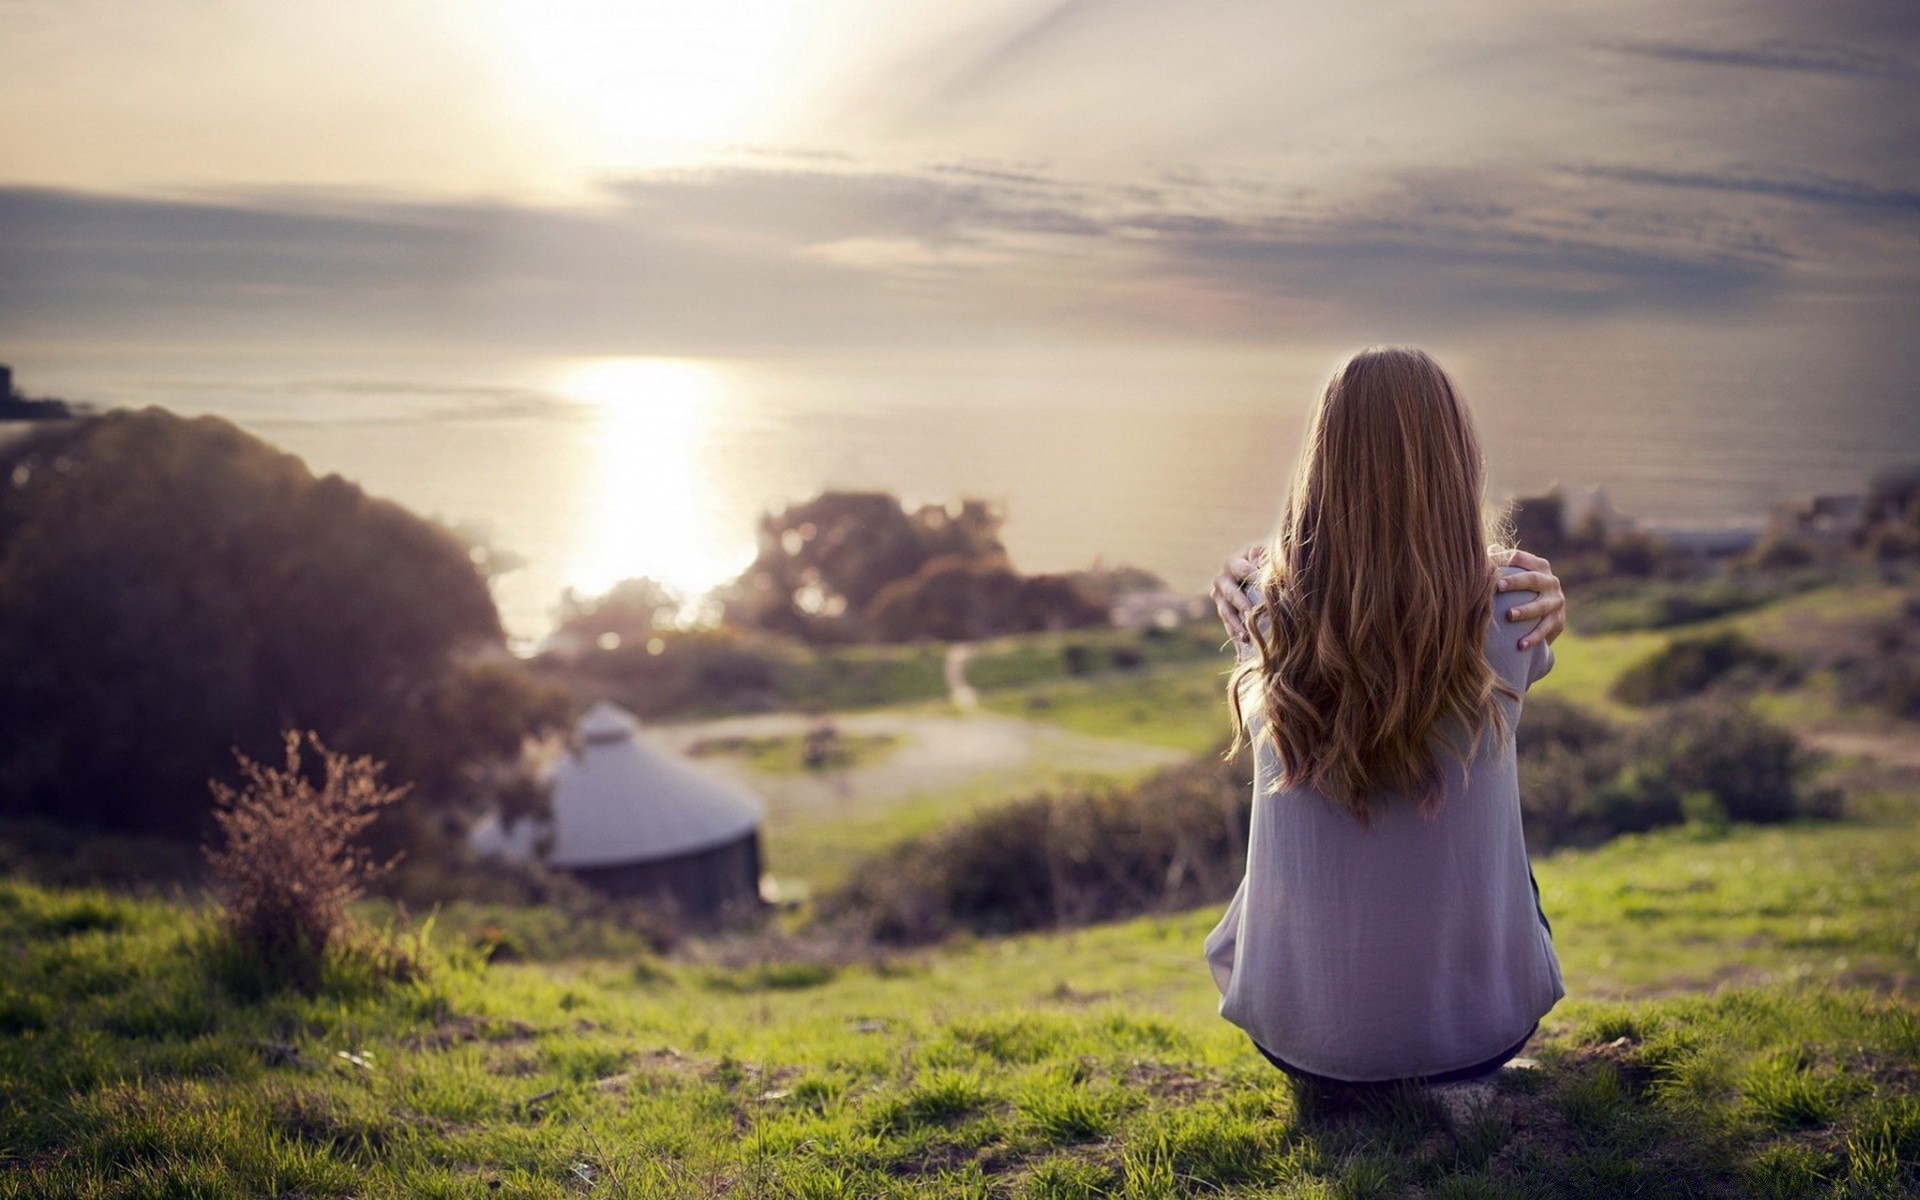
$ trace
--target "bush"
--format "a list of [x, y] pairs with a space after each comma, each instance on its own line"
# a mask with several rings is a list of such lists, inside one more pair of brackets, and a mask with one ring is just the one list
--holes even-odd
[[1707, 697], [1674, 705], [1630, 732], [1575, 706], [1542, 698], [1529, 700], [1520, 728], [1519, 781], [1528, 842], [1536, 851], [1560, 844], [1593, 844], [1615, 835], [1695, 820], [1710, 824], [1720, 821], [1771, 822], [1830, 811], [1831, 797], [1809, 793], [1804, 782], [1811, 760], [1790, 731], [1760, 718], [1738, 701]]
[[843, 887], [821, 899], [821, 919], [850, 921], [878, 940], [908, 943], [931, 941], [960, 930], [997, 933], [1114, 919], [1142, 912], [1189, 907], [1230, 897], [1244, 869], [1246, 831], [1251, 809], [1251, 780], [1242, 767], [1211, 756], [1159, 773], [1132, 787], [1110, 786], [1039, 795], [992, 809], [935, 834], [885, 850], [860, 864]]
[[1705, 791], [1718, 800], [1731, 820], [1762, 823], [1788, 820], [1804, 812], [1802, 780], [1812, 760], [1790, 730], [1759, 717], [1740, 703], [1702, 700], [1673, 707], [1662, 719], [1639, 729], [1631, 741], [1641, 797], [1665, 811], [1670, 803], [1673, 821], [1682, 819], [1681, 800], [1690, 791]]
[[[845, 922], [876, 940], [917, 944], [963, 931], [986, 934], [1082, 924], [1230, 899], [1243, 872], [1252, 792], [1245, 766], [1204, 757], [1129, 786], [1107, 786], [1035, 796], [982, 812], [941, 831], [879, 852], [858, 865], [841, 888], [822, 897], [816, 913], [823, 922]], [[1715, 699], [1677, 704], [1646, 725], [1629, 731], [1577, 705], [1543, 696], [1528, 700], [1519, 729], [1519, 784], [1528, 844], [1535, 851], [1690, 821], [1710, 828], [1731, 821], [1774, 821], [1831, 811], [1831, 797], [1808, 795], [1801, 781], [1809, 762], [1791, 732], [1755, 716], [1742, 705]]]
[[1909, 599], [1899, 614], [1876, 622], [1868, 631], [1871, 649], [1867, 654], [1847, 654], [1835, 662], [1839, 698], [1844, 702], [1872, 704], [1902, 718], [1920, 718], [1920, 599]]
[[1582, 634], [1599, 634], [1644, 629], [1672, 628], [1758, 608], [1779, 599], [1831, 583], [1834, 577], [1831, 566], [1817, 565], [1769, 570], [1744, 570], [1657, 580], [1602, 578], [1582, 588], [1573, 626]]
[[1643, 706], [1696, 696], [1722, 681], [1743, 682], [1750, 687], [1786, 672], [1787, 663], [1780, 655], [1756, 645], [1735, 629], [1698, 636], [1675, 638], [1662, 651], [1624, 671], [1614, 683], [1610, 694], [1620, 702]]
[[[375, 865], [353, 841], [383, 808], [400, 799], [407, 789], [384, 787], [379, 781], [380, 766], [368, 757], [351, 758], [326, 748], [314, 734], [285, 733], [285, 767], [276, 769], [236, 753], [245, 785], [237, 789], [215, 780], [209, 783], [225, 845], [206, 848], [213, 888], [222, 903], [225, 928], [235, 949], [256, 961], [270, 977], [307, 989], [316, 985], [328, 946], [349, 929], [348, 907], [367, 881], [391, 867], [391, 861]], [[322, 779], [318, 787], [303, 774], [302, 742], [320, 759]]]
[[1610, 743], [1618, 737], [1618, 727], [1604, 716], [1579, 704], [1549, 695], [1527, 697], [1516, 737], [1518, 754], [1523, 762], [1530, 756], [1552, 747], [1576, 753], [1585, 753]]

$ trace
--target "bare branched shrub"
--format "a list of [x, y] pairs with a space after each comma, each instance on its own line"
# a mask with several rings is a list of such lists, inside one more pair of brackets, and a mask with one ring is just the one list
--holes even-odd
[[[328, 945], [348, 928], [348, 907], [366, 883], [392, 867], [397, 858], [374, 864], [354, 839], [383, 809], [404, 796], [408, 787], [386, 787], [378, 780], [382, 765], [367, 757], [352, 757], [326, 748], [314, 733], [284, 732], [285, 766], [272, 767], [235, 752], [244, 782], [239, 789], [211, 780], [216, 820], [225, 837], [223, 846], [206, 848], [214, 891], [223, 904], [226, 923], [236, 947], [280, 979], [311, 986]], [[303, 769], [303, 744], [319, 761], [319, 785]]]

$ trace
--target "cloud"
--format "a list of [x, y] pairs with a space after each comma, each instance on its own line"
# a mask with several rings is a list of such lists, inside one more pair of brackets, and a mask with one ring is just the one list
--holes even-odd
[[1591, 179], [1602, 179], [1649, 186], [1723, 192], [1795, 201], [1814, 205], [1883, 210], [1901, 213], [1920, 213], [1920, 187], [1902, 186], [1807, 173], [1792, 175], [1769, 175], [1753, 173], [1682, 171], [1629, 167], [1573, 167], [1569, 171]]
[[1624, 40], [1601, 44], [1603, 48], [1624, 54], [1679, 64], [1751, 68], [1862, 78], [1886, 77], [1911, 71], [1910, 65], [1899, 58], [1843, 45], [1773, 41], [1747, 46], [1715, 46], [1646, 40]]
[[0, 189], [0, 318], [18, 337], [273, 338], [319, 343], [483, 344], [566, 351], [740, 354], [765, 350], [957, 343], [1018, 327], [1070, 338], [1270, 336], [1303, 322], [1391, 314], [1460, 325], [1519, 312], [1721, 307], [1790, 283], [1798, 257], [1790, 221], [1771, 231], [1750, 219], [1665, 205], [1667, 191], [1700, 188], [1819, 208], [1847, 202], [1908, 214], [1911, 194], [1826, 179], [1758, 180], [1621, 167], [1575, 169], [1585, 184], [1571, 196], [1549, 176], [1469, 169], [1408, 173], [1365, 195], [1324, 194], [1275, 181], [1171, 171], [1149, 186], [945, 161], [914, 171], [804, 162], [634, 176], [608, 185], [606, 205], [558, 208], [493, 202], [424, 203], [332, 191], [163, 200], [30, 189]]

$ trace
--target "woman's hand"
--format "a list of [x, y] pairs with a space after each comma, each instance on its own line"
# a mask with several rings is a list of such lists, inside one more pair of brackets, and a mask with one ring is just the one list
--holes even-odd
[[1565, 609], [1566, 601], [1559, 578], [1552, 573], [1549, 561], [1543, 557], [1516, 549], [1494, 557], [1505, 560], [1501, 564], [1524, 568], [1521, 574], [1500, 577], [1496, 584], [1498, 591], [1526, 590], [1538, 593], [1535, 599], [1515, 606], [1508, 612], [1508, 619], [1515, 622], [1539, 619], [1539, 625], [1518, 643], [1519, 649], [1526, 649], [1543, 640], [1551, 644], [1566, 627]]
[[1243, 583], [1256, 573], [1267, 552], [1266, 544], [1254, 544], [1240, 554], [1227, 560], [1221, 573], [1212, 582], [1210, 594], [1229, 635], [1237, 644], [1246, 645], [1249, 641], [1245, 620], [1253, 605], [1243, 591]]

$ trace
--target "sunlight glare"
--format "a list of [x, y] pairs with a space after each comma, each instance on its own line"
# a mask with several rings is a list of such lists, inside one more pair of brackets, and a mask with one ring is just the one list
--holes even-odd
[[717, 369], [697, 361], [647, 358], [596, 360], [573, 369], [557, 387], [562, 394], [593, 406], [595, 410], [588, 524], [573, 556], [567, 583], [583, 594], [598, 596], [622, 580], [646, 575], [691, 597], [738, 572], [741, 566], [720, 552], [724, 544], [709, 527], [702, 461], [717, 411], [727, 400], [725, 381]]
[[803, 5], [782, 0], [494, 0], [491, 25], [497, 49], [513, 63], [515, 80], [549, 104], [599, 158], [633, 166], [671, 164], [731, 139], [753, 136], [756, 122], [769, 114], [785, 82], [783, 67], [792, 55]]

